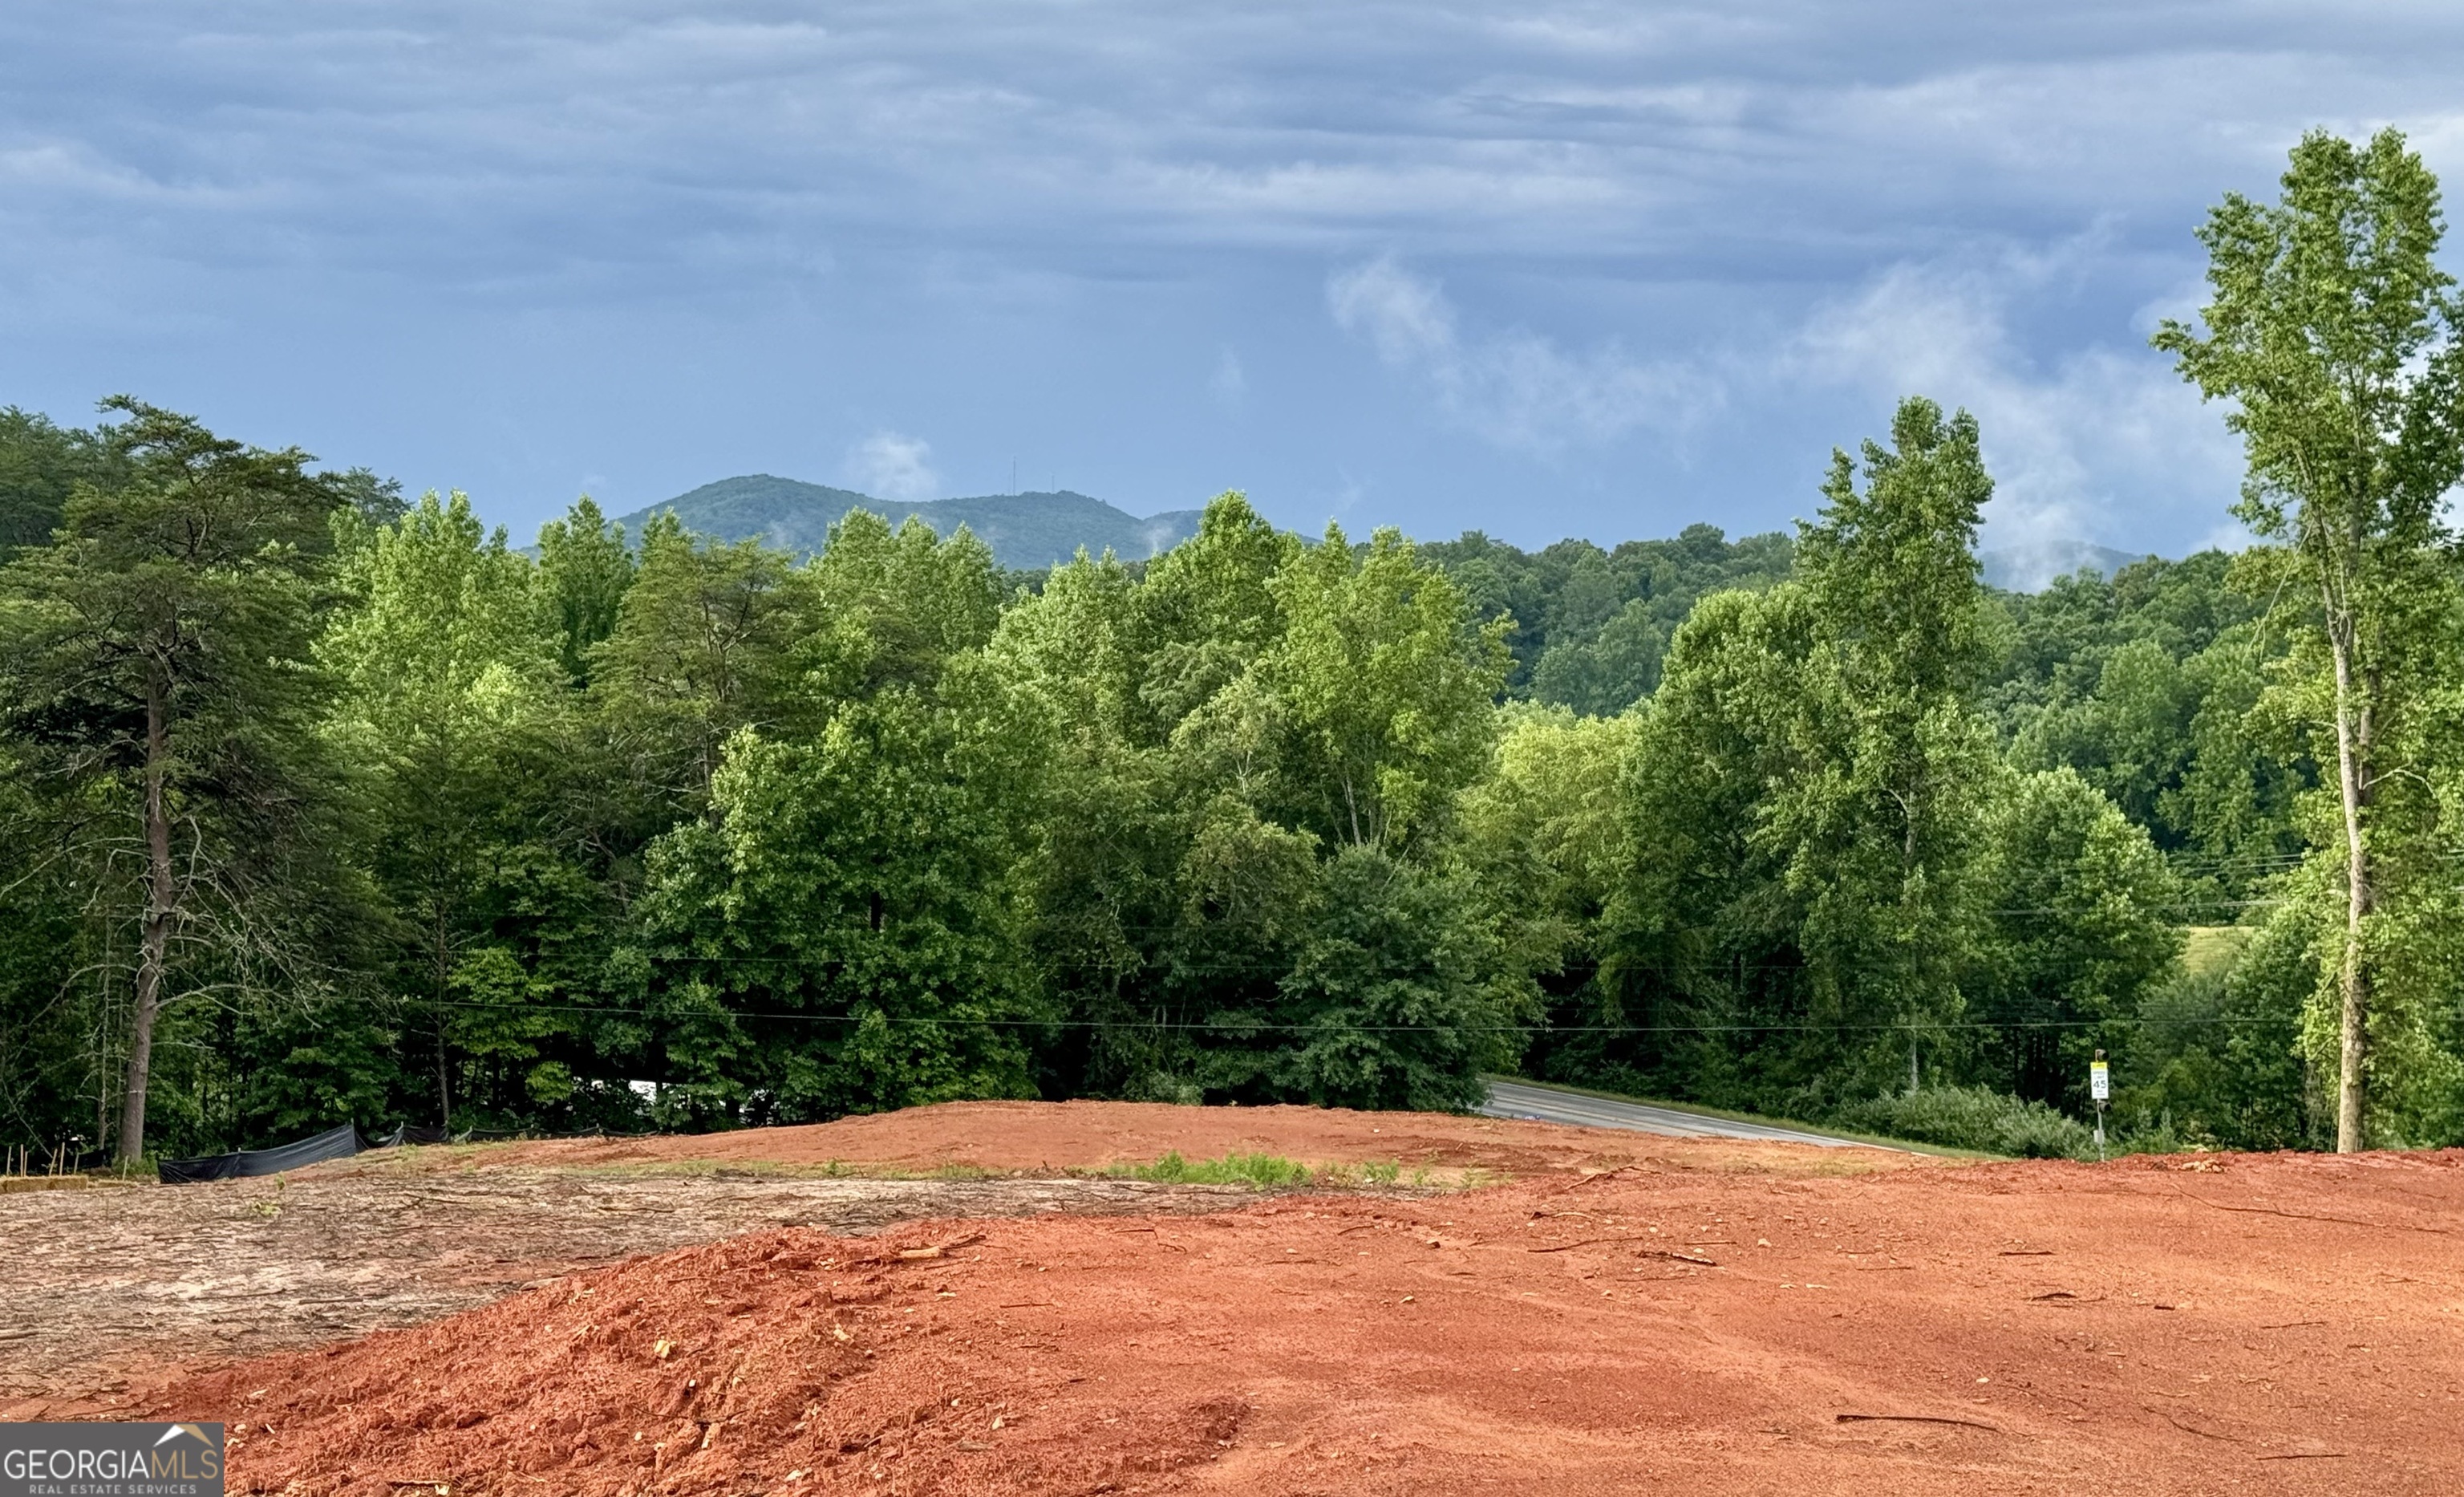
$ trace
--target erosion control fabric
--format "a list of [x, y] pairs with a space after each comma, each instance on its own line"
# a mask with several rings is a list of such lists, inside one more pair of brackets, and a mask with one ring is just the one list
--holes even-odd
[[309, 1137], [270, 1149], [159, 1162], [158, 1175], [164, 1184], [181, 1184], [215, 1179], [268, 1176], [315, 1163], [405, 1144], [427, 1145], [446, 1143], [451, 1135], [444, 1129], [401, 1126], [373, 1141], [361, 1135], [354, 1125], [345, 1124]]
[[167, 1185], [209, 1180], [267, 1176], [322, 1161], [354, 1156], [368, 1147], [354, 1124], [345, 1124], [303, 1139], [266, 1150], [249, 1151], [188, 1159], [164, 1160], [158, 1164], [159, 1178]]

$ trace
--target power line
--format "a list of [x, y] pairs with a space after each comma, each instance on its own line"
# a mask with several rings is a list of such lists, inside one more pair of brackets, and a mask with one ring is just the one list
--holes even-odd
[[[680, 1024], [716, 1020], [815, 1023], [858, 1025], [878, 1022], [888, 1025], [994, 1028], [1164, 1031], [1187, 1033], [1434, 1033], [1583, 1034], [1920, 1032], [2130, 1027], [2156, 1028], [2299, 1022], [2288, 1018], [2216, 1015], [2178, 1020], [2145, 1017], [2104, 1019], [1915, 1022], [1891, 1021], [1793, 1024], [1555, 1025], [1547, 1024], [1375, 1024], [1254, 1020], [1153, 1021], [925, 1016], [893, 1016], [879, 1012], [849, 1014], [717, 1009], [685, 1013], [659, 1013], [615, 1005], [558, 1004], [501, 1004], [448, 1000], [441, 1006], [512, 1013], [556, 1012], [615, 1014], [653, 1023]], [[440, 1006], [427, 1001], [418, 1006]]]

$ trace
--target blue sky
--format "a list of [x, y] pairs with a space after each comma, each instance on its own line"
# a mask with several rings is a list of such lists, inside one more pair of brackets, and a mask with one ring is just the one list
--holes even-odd
[[0, 400], [79, 421], [114, 390], [196, 412], [228, 433], [451, 489], [524, 536], [583, 490], [620, 512], [730, 473], [764, 471], [918, 498], [1065, 485], [1147, 514], [1239, 486], [1284, 524], [1614, 540], [1708, 520], [1744, 533], [1810, 514], [1828, 450], [1881, 429], [1897, 395], [1917, 390], [1978, 412], [2000, 486], [1988, 543], [2059, 536], [2173, 552], [2225, 537], [2238, 463], [2231, 439], [2144, 342], [2155, 319], [2197, 305], [2196, 222], [2224, 189], [2266, 192], [2301, 129], [2402, 126], [2452, 180], [2464, 166], [2464, 6], [2256, 4], [1845, 5], [1750, 0], [1707, 7], [1572, 4], [767, 3], [14, 0], [0, 18]]

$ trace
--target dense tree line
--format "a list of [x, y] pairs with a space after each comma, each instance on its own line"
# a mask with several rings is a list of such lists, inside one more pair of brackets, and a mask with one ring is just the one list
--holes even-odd
[[1792, 535], [1548, 547], [1288, 535], [1227, 494], [1190, 540], [1148, 564], [1083, 557], [1022, 586], [976, 539], [851, 515], [811, 559], [688, 535], [670, 517], [627, 537], [584, 499], [520, 551], [457, 495], [421, 497], [123, 399], [91, 430], [0, 414], [0, 1135], [172, 1154], [261, 1143], [345, 1119], [494, 1131], [732, 1127], [987, 1095], [1457, 1108], [1498, 1069], [2029, 1153], [2079, 1149], [2088, 1055], [2114, 1058], [2117, 1129], [2134, 1146], [2418, 1143], [2464, 1139], [2453, 850], [2461, 587], [2440, 504], [2459, 471], [2457, 303], [2435, 268], [2435, 186], [2391, 135], [2359, 146], [2321, 135], [2297, 149], [2282, 204], [2218, 209], [2204, 327], [2160, 337], [2250, 442], [2246, 518], [2265, 543], [2006, 595], [1981, 585], [1974, 542], [1992, 493], [1976, 422], [1918, 397], [1822, 479], [1819, 516]]

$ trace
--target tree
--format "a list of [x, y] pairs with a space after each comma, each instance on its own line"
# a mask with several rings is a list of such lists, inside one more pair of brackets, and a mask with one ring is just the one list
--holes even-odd
[[616, 631], [625, 597], [634, 578], [635, 564], [621, 525], [605, 520], [595, 502], [586, 495], [579, 498], [566, 517], [542, 526], [539, 536], [539, 602], [547, 616], [549, 633], [559, 641], [559, 658], [573, 685], [587, 686], [592, 649]]
[[532, 788], [546, 780], [550, 738], [563, 691], [554, 619], [541, 619], [533, 565], [509, 547], [502, 529], [488, 534], [459, 491], [443, 499], [431, 492], [394, 523], [374, 528], [350, 552], [343, 570], [356, 605], [335, 621], [319, 647], [341, 687], [328, 733], [359, 768], [373, 810], [373, 864], [407, 931], [411, 965], [432, 1011], [434, 1114], [441, 1126], [453, 1121], [452, 998], [467, 947], [477, 935], [472, 914], [507, 847], [523, 842], [542, 819]]
[[1787, 883], [1806, 902], [1805, 947], [1819, 985], [1845, 982], [1864, 990], [1858, 1006], [1870, 1008], [1884, 987], [1910, 1035], [1912, 1073], [1917, 1031], [1959, 1017], [1959, 970], [1970, 944], [1971, 895], [1963, 872], [1976, 847], [1978, 788], [1990, 775], [1992, 745], [1973, 704], [1985, 660], [1974, 537], [1992, 485], [1983, 464], [1978, 424], [1964, 411], [1947, 420], [1933, 402], [1910, 396], [1894, 412], [1891, 448], [1863, 444], [1863, 490], [1849, 455], [1835, 451], [1819, 520], [1803, 527], [1796, 553], [1814, 643], [1798, 741], [1814, 749], [1771, 805], [1766, 835], [1791, 848]]
[[44, 416], [11, 407], [0, 408], [0, 562], [17, 549], [46, 544], [79, 482], [107, 485], [125, 471], [125, 454], [101, 432], [59, 427]]
[[5, 636], [9, 732], [43, 753], [50, 775], [132, 801], [143, 898], [118, 1151], [124, 1160], [143, 1156], [155, 1024], [173, 992], [175, 945], [212, 933], [191, 928], [209, 903], [220, 904], [226, 935], [247, 916], [247, 856], [275, 845], [302, 813], [308, 771], [299, 759], [320, 687], [310, 657], [319, 575], [330, 541], [328, 517], [343, 501], [334, 484], [307, 473], [308, 455], [295, 448], [272, 452], [217, 437], [194, 420], [119, 396], [103, 407], [127, 418], [106, 435], [126, 468], [109, 488], [82, 482], [66, 504], [55, 544], [18, 555], [0, 576], [0, 636]]
[[2181, 945], [2180, 933], [2166, 916], [2174, 887], [2146, 832], [2076, 772], [2067, 768], [2008, 777], [1986, 815], [1986, 848], [1974, 874], [1986, 892], [1991, 931], [1977, 966], [1978, 1012], [1993, 1025], [1988, 1048], [2000, 1085], [2022, 1098], [2072, 1108], [2083, 1101], [2090, 1052], [2101, 1046], [2125, 1060], [2142, 1000], [2171, 966]]
[[1510, 1068], [1520, 1057], [1523, 1026], [1539, 1017], [1531, 987], [1494, 948], [1495, 938], [1462, 884], [1396, 860], [1370, 846], [1343, 846], [1323, 867], [1316, 916], [1279, 984], [1276, 1026], [1262, 1071], [1278, 1094], [1326, 1106], [1441, 1111], [1468, 1109], [1485, 1093], [1481, 1072]]
[[2345, 905], [2339, 971], [2337, 1149], [2356, 1151], [2366, 1143], [2374, 959], [2368, 927], [2385, 895], [2375, 857], [2387, 789], [2405, 767], [2389, 751], [2424, 706], [2441, 616], [2449, 607], [2441, 502], [2464, 470], [2464, 305], [2434, 260], [2443, 231], [2436, 179], [2392, 128], [2361, 144], [2315, 131], [2295, 146], [2276, 205], [2229, 194], [2198, 232], [2210, 255], [2204, 334], [2169, 319], [2153, 338], [2206, 398], [2234, 402], [2226, 423], [2242, 436], [2249, 469], [2236, 514], [2259, 535], [2286, 542], [2316, 595], [2328, 672]]
[[1331, 524], [1321, 544], [1298, 556], [1275, 574], [1272, 589], [1287, 626], [1281, 638], [1256, 660], [1234, 721], [1245, 718], [1262, 729], [1275, 749], [1283, 805], [1296, 822], [1335, 845], [1400, 849], [1448, 817], [1455, 795], [1486, 768], [1495, 731], [1492, 703], [1509, 666], [1502, 624], [1476, 625], [1465, 598], [1439, 569], [1419, 561], [1398, 531], [1379, 530], [1357, 560], [1340, 529]]
[[839, 527], [809, 575], [814, 627], [790, 649], [807, 666], [767, 729], [741, 728], [725, 743], [707, 819], [685, 822], [653, 846], [638, 946], [649, 1017], [671, 1029], [668, 1062], [689, 1106], [706, 1119], [802, 1120], [971, 1096], [1029, 1092], [1021, 1024], [1032, 1017], [1033, 972], [1023, 949], [1028, 883], [1023, 872], [1041, 813], [1051, 733], [1039, 697], [1005, 680], [982, 649], [999, 605], [997, 572], [989, 549], [963, 532], [943, 542], [915, 521], [893, 533], [874, 516], [857, 515]]
[[704, 808], [724, 744], [738, 728], [774, 722], [798, 672], [788, 649], [806, 632], [807, 580], [787, 556], [749, 541], [732, 545], [696, 539], [683, 529], [672, 511], [664, 511], [644, 526], [638, 568], [623, 600], [615, 631], [594, 649], [589, 665], [593, 692], [639, 786], [669, 807]]
[[1954, 1037], [1978, 933], [1974, 880], [1984, 790], [1995, 770], [1989, 728], [1973, 705], [1985, 654], [1972, 539], [1990, 489], [1973, 420], [1911, 397], [1894, 414], [1891, 448], [1865, 443], [1861, 464], [1836, 453], [1817, 521], [1804, 526], [1796, 547], [1798, 579], [1760, 593], [1726, 592], [1705, 599], [1675, 636], [1663, 680], [1645, 713], [1628, 776], [1628, 865], [1605, 917], [1600, 1029], [1632, 1016], [1661, 1045], [1594, 1045], [1593, 1066], [1664, 1077], [1706, 1099], [1757, 1107], [1820, 1109], [1889, 1079], [1894, 1050], [1910, 1058], [1926, 1034], [1946, 1060], [1960, 1060]]

